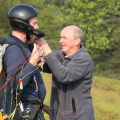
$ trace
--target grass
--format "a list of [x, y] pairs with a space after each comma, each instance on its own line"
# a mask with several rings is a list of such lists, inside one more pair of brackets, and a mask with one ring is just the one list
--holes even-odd
[[[50, 106], [50, 100], [51, 88], [51, 83], [52, 83], [51, 79], [52, 81], [51, 74], [43, 73], [41, 73], [46, 87], [46, 92], [47, 90], [46, 95], [46, 97], [44, 103], [45, 104]], [[45, 120], [49, 120], [49, 116], [45, 113], [44, 114]]]
[[[119, 80], [104, 78], [105, 77], [100, 77], [94, 76], [93, 80], [92, 89], [91, 93], [93, 98], [93, 102], [95, 115], [95, 119], [98, 120], [120, 120], [120, 82]], [[49, 105], [50, 101], [51, 85], [51, 79], [52, 79], [50, 74], [44, 73], [42, 73], [42, 76], [44, 80], [46, 86], [47, 92], [46, 96], [45, 101], [44, 103], [48, 105]], [[45, 113], [44, 112], [45, 120], [49, 120], [49, 116]]]
[[120, 120], [120, 81], [118, 80], [105, 78], [101, 77], [97, 77], [95, 76], [93, 80], [92, 92], [94, 108], [95, 112], [95, 116], [96, 120]]

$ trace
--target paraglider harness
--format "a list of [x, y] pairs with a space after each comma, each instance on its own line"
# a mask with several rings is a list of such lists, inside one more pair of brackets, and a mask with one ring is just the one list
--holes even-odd
[[[10, 85], [8, 84], [11, 79], [23, 68], [25, 64], [24, 64], [17, 69], [14, 73], [12, 73], [11, 77], [7, 78], [5, 72], [3, 63], [2, 59], [3, 61], [4, 54], [8, 47], [13, 46], [11, 45], [15, 45], [18, 46], [21, 50], [27, 62], [27, 57], [23, 49], [19, 44], [10, 42], [7, 42], [6, 39], [2, 38], [0, 38], [0, 120], [18, 120], [19, 114], [17, 110], [21, 103], [21, 95], [23, 90], [22, 79], [20, 79], [18, 84], [19, 84], [17, 89], [16, 90], [16, 95], [14, 95], [14, 90], [10, 88]], [[43, 105], [40, 101], [36, 101], [36, 102], [30, 104], [35, 104], [35, 107], [31, 110], [28, 120], [33, 120], [35, 116], [39, 109], [43, 109], [49, 116], [50, 114], [50, 109], [47, 105]]]

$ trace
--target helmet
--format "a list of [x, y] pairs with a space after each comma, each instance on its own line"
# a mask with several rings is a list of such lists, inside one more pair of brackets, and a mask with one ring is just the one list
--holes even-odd
[[27, 33], [36, 35], [38, 37], [43, 37], [44, 32], [39, 30], [35, 30], [29, 23], [29, 20], [34, 17], [38, 15], [38, 11], [33, 7], [29, 5], [25, 4], [19, 4], [14, 6], [9, 10], [8, 14], [9, 22], [12, 28], [16, 30], [22, 31]]

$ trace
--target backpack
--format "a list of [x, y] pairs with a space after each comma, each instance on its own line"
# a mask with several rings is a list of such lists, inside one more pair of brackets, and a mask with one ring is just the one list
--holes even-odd
[[[14, 98], [13, 97], [13, 92], [10, 87], [8, 83], [10, 81], [7, 81], [7, 78], [5, 72], [3, 63], [3, 59], [5, 52], [7, 49], [9, 47], [13, 45], [14, 45], [18, 46], [21, 50], [25, 58], [27, 59], [27, 57], [24, 50], [19, 44], [12, 42], [7, 42], [5, 38], [0, 38], [0, 120], [5, 120], [9, 119], [9, 115], [14, 111], [16, 107], [16, 103], [17, 103], [21, 102], [20, 101], [20, 98], [22, 93], [22, 89], [23, 90], [21, 86], [22, 86], [22, 84], [20, 81], [19, 86], [19, 92], [17, 98], [18, 96], [17, 101], [18, 102], [15, 102]], [[23, 65], [17, 69], [11, 76], [13, 76], [17, 74], [17, 72], [18, 72], [22, 69]], [[15, 114], [17, 114], [16, 112]], [[2, 114], [2, 118], [1, 116]]]

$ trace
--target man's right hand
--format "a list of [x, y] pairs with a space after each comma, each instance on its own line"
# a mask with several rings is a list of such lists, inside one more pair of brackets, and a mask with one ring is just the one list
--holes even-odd
[[41, 46], [45, 44], [48, 44], [46, 40], [42, 38], [37, 38], [32, 41], [39, 46]]
[[40, 46], [43, 52], [44, 56], [46, 56], [50, 53], [52, 52], [48, 44], [45, 39], [41, 38], [40, 39], [34, 40], [34, 43]]
[[40, 62], [40, 58], [39, 51], [40, 47], [35, 44], [34, 43], [34, 48], [32, 52], [31, 57], [29, 61], [32, 65], [36, 66], [38, 62], [39, 60]]

